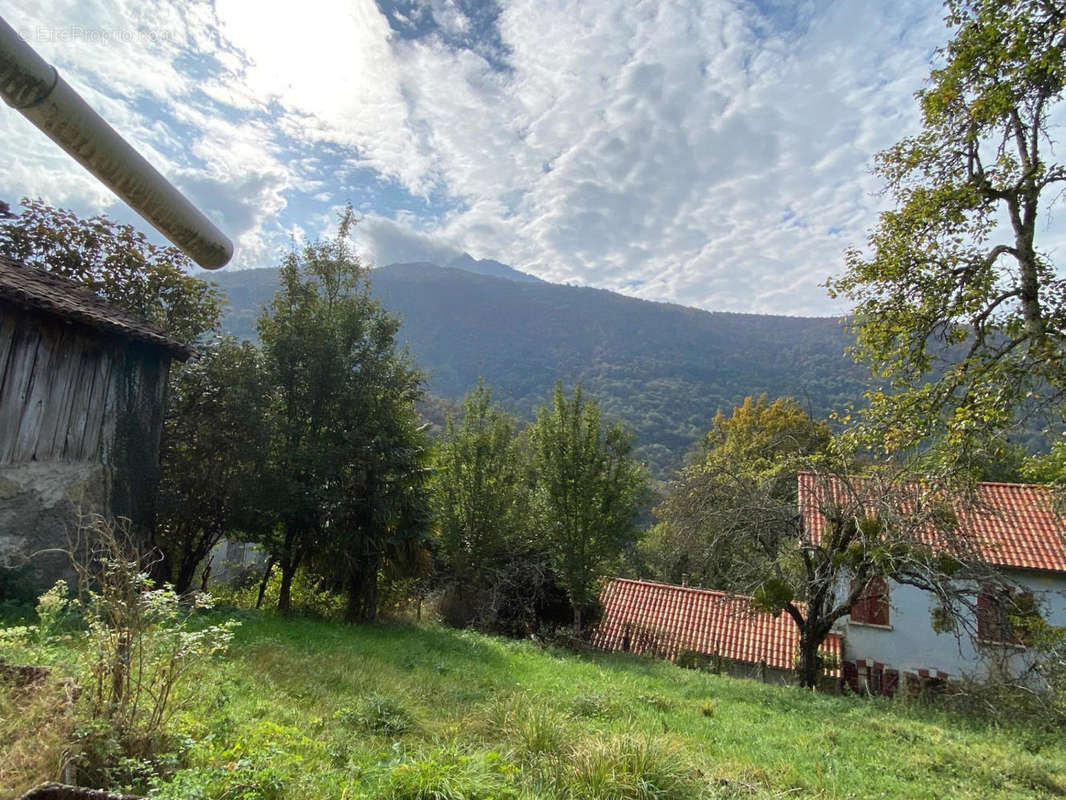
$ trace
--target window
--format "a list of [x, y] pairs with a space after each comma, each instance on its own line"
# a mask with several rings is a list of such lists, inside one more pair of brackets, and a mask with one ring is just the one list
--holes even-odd
[[[868, 579], [859, 597], [853, 605], [849, 616], [852, 622], [879, 625], [890, 625], [889, 589], [887, 580], [882, 577], [876, 577]], [[852, 591], [856, 588], [858, 582], [852, 581]]]
[[978, 638], [983, 641], [1020, 644], [1025, 644], [1026, 637], [1023, 623], [1024, 618], [1039, 616], [1032, 592], [1018, 592], [1014, 588], [1000, 585], [983, 585], [978, 595], [977, 606]]

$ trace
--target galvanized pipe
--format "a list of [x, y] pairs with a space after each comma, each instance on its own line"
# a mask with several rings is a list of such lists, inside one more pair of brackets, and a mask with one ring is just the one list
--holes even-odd
[[233, 253], [232, 242], [84, 101], [58, 74], [55, 68], [45, 61], [0, 16], [0, 94], [7, 104], [21, 113], [197, 263], [207, 269], [217, 269], [228, 263]]

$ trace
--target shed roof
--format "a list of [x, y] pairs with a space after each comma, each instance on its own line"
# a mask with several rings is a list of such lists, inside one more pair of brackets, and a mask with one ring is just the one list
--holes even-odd
[[[614, 579], [602, 591], [603, 617], [593, 636], [593, 644], [607, 650], [657, 651], [661, 655], [672, 658], [687, 650], [749, 663], [765, 662], [770, 668], [794, 669], [799, 645], [799, 631], [793, 619], [784, 613], [775, 616], [752, 608], [750, 597], [717, 591], [631, 579]], [[820, 650], [840, 664], [842, 636], [831, 632]]]
[[194, 352], [193, 348], [131, 313], [115, 306], [91, 291], [64, 277], [0, 256], [0, 298], [25, 309], [45, 313], [69, 322], [75, 322], [116, 335], [156, 346], [183, 360]]
[[[954, 502], [955, 523], [960, 538], [972, 546], [987, 563], [996, 566], [1059, 572], [1066, 572], [1066, 517], [1056, 510], [1052, 491], [1047, 487], [1036, 485], [993, 482], [979, 482], [972, 502]], [[843, 498], [847, 491], [841, 482], [832, 477], [808, 472], [798, 475], [799, 503], [807, 533], [816, 544], [825, 529], [825, 519], [820, 510], [824, 502]], [[865, 484], [862, 478], [853, 478], [849, 481], [853, 491], [861, 493]], [[929, 534], [929, 545], [936, 546], [936, 535]]]

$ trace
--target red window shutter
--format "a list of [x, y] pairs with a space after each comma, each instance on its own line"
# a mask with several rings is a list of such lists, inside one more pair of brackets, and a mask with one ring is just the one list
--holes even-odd
[[993, 602], [990, 588], [986, 586], [982, 586], [977, 598], [977, 618], [978, 638], [984, 640], [988, 640], [992, 639], [991, 633], [992, 623], [992, 608]]
[[[886, 625], [890, 625], [890, 611], [887, 581], [881, 577], [875, 577], [868, 580], [862, 593], [851, 609], [850, 618], [852, 622]], [[854, 579], [851, 584], [852, 590], [857, 585]]]
[[899, 681], [899, 674], [898, 670], [886, 669], [883, 674], [882, 693], [889, 698], [893, 697], [898, 689]]
[[[868, 604], [865, 592], [862, 592], [854, 603], [850, 612], [850, 619], [854, 622], [868, 622]], [[853, 579], [851, 583], [851, 591], [855, 590], [857, 583], [857, 579]]]
[[977, 601], [978, 638], [992, 642], [1007, 642], [1012, 641], [1012, 637], [1009, 616], [1009, 610], [1011, 603], [1010, 590], [1001, 586], [985, 585], [980, 588]]
[[889, 590], [887, 581], [881, 577], [875, 577], [868, 582], [865, 592], [867, 597], [868, 621], [873, 624], [886, 625], [890, 624]]
[[842, 666], [843, 677], [844, 681], [852, 691], [858, 693], [859, 691], [858, 673], [857, 668], [854, 662], [844, 661]]

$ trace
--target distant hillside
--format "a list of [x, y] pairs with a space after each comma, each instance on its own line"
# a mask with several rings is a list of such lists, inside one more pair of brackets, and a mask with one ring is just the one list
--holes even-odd
[[[526, 418], [547, 399], [556, 378], [570, 385], [579, 380], [601, 401], [607, 413], [626, 422], [636, 434], [640, 453], [657, 475], [666, 476], [704, 432], [718, 409], [727, 411], [749, 394], [792, 395], [819, 417], [861, 395], [865, 370], [842, 355], [848, 339], [838, 320], [708, 312], [669, 304], [648, 302], [606, 291], [547, 283], [530, 276], [508, 279], [422, 263], [389, 265], [372, 272], [372, 286], [384, 305], [405, 320], [401, 335], [422, 368], [428, 372], [430, 393], [447, 401], [458, 401], [484, 375], [499, 402]], [[259, 309], [271, 299], [278, 282], [275, 268], [212, 274], [232, 303], [224, 325], [234, 335], [252, 338]], [[430, 416], [439, 416], [440, 404], [430, 404]]]

